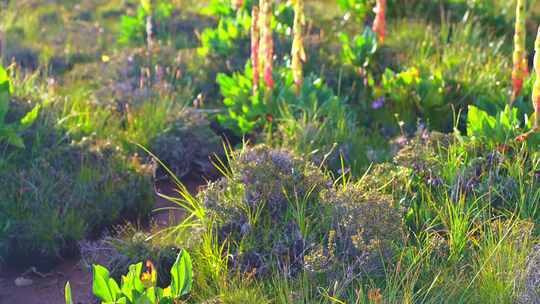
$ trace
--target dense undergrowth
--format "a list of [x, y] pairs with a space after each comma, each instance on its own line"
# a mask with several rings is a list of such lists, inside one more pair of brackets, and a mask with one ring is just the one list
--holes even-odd
[[[101, 300], [122, 303], [329, 303], [536, 303], [540, 301], [538, 235], [540, 192], [540, 136], [538, 132], [540, 85], [538, 75], [540, 40], [535, 41], [540, 15], [540, 6], [532, 1], [390, 0], [289, 1], [213, 0], [203, 3], [185, 0], [60, 1], [0, 1], [0, 211], [0, 264], [48, 270], [63, 258], [80, 254], [82, 263], [94, 272], [94, 291]], [[176, 191], [173, 195], [158, 194], [178, 206], [184, 220], [164, 229], [150, 220], [158, 186], [172, 182]], [[181, 181], [195, 177], [210, 179], [198, 194], [190, 193]]]

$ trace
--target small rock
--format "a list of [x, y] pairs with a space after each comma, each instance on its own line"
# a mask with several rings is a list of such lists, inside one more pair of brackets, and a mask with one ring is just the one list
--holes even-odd
[[18, 287], [25, 287], [29, 286], [33, 284], [33, 280], [27, 278], [21, 277], [17, 277], [14, 281], [15, 285]]

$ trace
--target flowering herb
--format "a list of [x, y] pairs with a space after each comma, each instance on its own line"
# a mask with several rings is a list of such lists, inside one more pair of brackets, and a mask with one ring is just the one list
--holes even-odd
[[524, 141], [532, 134], [538, 131], [540, 127], [540, 26], [538, 32], [535, 43], [534, 69], [536, 75], [536, 79], [533, 86], [532, 98], [533, 106], [535, 113], [535, 119], [533, 123], [533, 128], [529, 131], [515, 138], [519, 141]]
[[157, 280], [157, 272], [153, 263], [149, 260], [147, 260], [146, 263], [147, 271], [142, 273], [141, 276], [141, 281], [146, 288], [150, 288], [154, 286], [156, 286]]
[[517, 0], [516, 15], [514, 42], [513, 65], [512, 78], [512, 97], [511, 102], [512, 104], [522, 91], [524, 80], [529, 75], [527, 57], [525, 47], [526, 32], [525, 27], [526, 18], [525, 9], [525, 0]]
[[383, 107], [385, 103], [385, 98], [386, 97], [382, 96], [373, 101], [371, 105], [372, 109], [379, 109]]
[[302, 63], [306, 61], [306, 56], [303, 43], [303, 30], [305, 22], [304, 7], [304, 0], [295, 0], [293, 2], [295, 14], [294, 19], [293, 34], [294, 36], [292, 46], [291, 55], [292, 59], [291, 66], [293, 74], [294, 80], [296, 87], [298, 93], [302, 85], [303, 79]]
[[253, 5], [252, 10], [251, 36], [251, 56], [253, 79], [253, 94], [254, 96], [258, 93], [259, 77], [260, 73], [259, 66], [260, 36], [259, 19], [259, 8], [257, 5]]
[[532, 96], [533, 106], [535, 113], [534, 131], [537, 131], [540, 126], [540, 28], [539, 26], [537, 37], [535, 43], [535, 48], [534, 67], [536, 75], [536, 79], [533, 88], [533, 92]]
[[244, 2], [243, 0], [233, 0], [232, 2], [232, 6], [235, 10], [239, 9], [243, 6]]
[[272, 75], [273, 65], [273, 47], [274, 49], [273, 41], [271, 24], [272, 16], [272, 5], [271, 0], [260, 0], [260, 7], [261, 11], [260, 20], [261, 37], [260, 48], [260, 53], [262, 57], [260, 61], [260, 67], [262, 67], [264, 80], [267, 90], [272, 90], [274, 86], [274, 83]]
[[373, 25], [372, 30], [378, 35], [379, 43], [384, 43], [384, 41], [386, 34], [386, 21], [385, 17], [386, 7], [386, 0], [377, 0], [377, 3], [375, 8], [374, 9], [375, 14], [376, 12], [376, 16]]

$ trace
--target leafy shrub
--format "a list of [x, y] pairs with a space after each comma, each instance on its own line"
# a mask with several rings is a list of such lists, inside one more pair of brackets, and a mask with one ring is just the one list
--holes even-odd
[[223, 1], [213, 1], [206, 13], [215, 14], [219, 17], [218, 23], [216, 28], [206, 28], [201, 35], [201, 46], [198, 50], [199, 55], [204, 57], [209, 55], [216, 56], [228, 56], [232, 53], [238, 53], [242, 46], [248, 44], [247, 40], [249, 36], [251, 21], [250, 11], [243, 7], [235, 11], [230, 4], [228, 5]]
[[357, 35], [351, 38], [346, 33], [342, 33], [339, 35], [342, 45], [342, 59], [344, 63], [349, 64], [360, 69], [364, 69], [369, 66], [378, 47], [377, 36], [369, 27], [366, 27], [364, 31], [361, 35]]
[[469, 106], [467, 117], [467, 135], [471, 137], [479, 137], [487, 140], [489, 138], [498, 142], [503, 143], [511, 138], [513, 139], [517, 134], [519, 123], [517, 116], [517, 109], [513, 108], [513, 109], [507, 106], [504, 111], [499, 113], [495, 118], [486, 112], [481, 110], [474, 106]]
[[[299, 92], [296, 92], [292, 75], [289, 70], [282, 69], [275, 74], [276, 82], [271, 98], [266, 99], [260, 94], [254, 96], [252, 92], [251, 69], [250, 65], [246, 65], [245, 73], [236, 73], [231, 76], [220, 74], [217, 79], [224, 97], [224, 103], [228, 109], [228, 114], [218, 115], [218, 120], [223, 126], [233, 130], [237, 135], [243, 135], [260, 130], [268, 131], [273, 138], [273, 145], [288, 148], [301, 155], [305, 155], [316, 163], [326, 162], [329, 167], [337, 171], [341, 168], [341, 156], [358, 174], [361, 168], [369, 162], [368, 151], [371, 147], [380, 148], [381, 144], [373, 144], [377, 140], [370, 141], [367, 135], [357, 126], [355, 112], [343, 99], [335, 95], [332, 89], [326, 85], [323, 80], [313, 75], [308, 75], [303, 82]], [[379, 159], [385, 159], [384, 152]]]
[[[523, 129], [527, 128], [529, 129], [533, 127], [534, 121], [525, 116], [524, 122], [518, 116], [519, 110], [515, 107], [506, 106], [504, 110], [493, 116], [486, 112], [472, 105], [468, 107], [467, 120], [467, 136], [474, 140], [479, 140], [492, 145], [498, 145], [507, 143], [515, 139], [519, 135], [523, 133]], [[540, 144], [540, 138], [537, 134], [532, 134], [528, 139], [531, 146], [534, 147]]]
[[377, 98], [382, 98], [381, 105], [374, 103], [372, 107], [376, 110], [382, 108], [381, 110], [375, 112], [375, 115], [381, 115], [376, 112], [382, 111], [386, 121], [391, 121], [394, 114], [409, 127], [415, 126], [418, 118], [422, 119], [427, 122], [432, 127], [439, 130], [445, 130], [449, 128], [449, 121], [451, 121], [451, 109], [444, 99], [445, 83], [441, 73], [427, 74], [416, 68], [411, 68], [401, 72], [396, 73], [389, 69], [386, 70], [382, 77], [380, 92], [376, 88], [376, 94], [382, 94]]
[[245, 134], [257, 128], [259, 128], [264, 124], [264, 120], [268, 119], [267, 114], [270, 114], [270, 110], [264, 103], [262, 96], [258, 95], [253, 95], [252, 74], [251, 65], [246, 63], [244, 73], [235, 73], [231, 76], [224, 74], [218, 74], [216, 80], [219, 86], [221, 95], [224, 97], [223, 102], [227, 109], [227, 114], [218, 116], [218, 120], [223, 126], [232, 130], [239, 135]]
[[219, 73], [217, 80], [220, 87], [220, 91], [224, 98], [223, 102], [228, 109], [228, 114], [218, 116], [218, 121], [224, 126], [233, 130], [240, 136], [271, 125], [275, 121], [280, 121], [282, 113], [289, 112], [296, 116], [304, 110], [312, 108], [322, 108], [337, 101], [342, 102], [322, 80], [314, 75], [307, 76], [301, 87], [299, 94], [296, 94], [293, 77], [289, 69], [282, 68], [274, 74], [275, 86], [271, 93], [271, 97], [266, 97], [261, 94], [253, 95], [251, 65], [247, 64], [243, 73], [235, 73], [231, 76]]
[[[245, 0], [240, 7], [234, 8], [230, 0], [214, 0], [202, 11], [208, 15], [217, 18], [217, 24], [215, 28], [206, 28], [202, 33], [200, 38], [201, 42], [201, 46], [198, 50], [199, 55], [206, 57], [212, 57], [245, 58], [248, 56], [240, 56], [241, 54], [246, 55], [243, 51], [249, 49], [249, 36], [252, 19], [251, 18], [251, 13], [253, 1]], [[272, 29], [282, 36], [286, 36], [290, 33], [293, 22], [293, 10], [289, 3], [280, 3], [273, 6], [273, 12]]]
[[19, 148], [24, 148], [25, 146], [20, 134], [31, 126], [37, 118], [40, 108], [37, 104], [33, 109], [27, 113], [21, 118], [17, 117], [14, 121], [9, 121], [10, 103], [11, 94], [13, 94], [13, 86], [6, 70], [0, 65], [0, 143], [5, 142]]
[[[109, 272], [105, 267], [98, 265], [93, 265], [93, 286], [92, 290], [94, 295], [101, 300], [103, 304], [110, 303], [123, 303], [127, 304], [142, 303], [156, 304], [161, 303], [173, 304], [190, 293], [191, 289], [193, 276], [191, 258], [187, 251], [182, 250], [171, 269], [171, 284], [165, 288], [157, 287], [157, 274], [151, 261], [147, 261], [146, 265], [148, 269], [146, 272], [142, 273], [143, 262], [129, 266], [129, 271], [126, 276], [122, 276], [121, 286], [112, 278], [111, 279]], [[74, 303], [71, 297], [71, 291], [69, 281], [66, 285], [66, 304]]]

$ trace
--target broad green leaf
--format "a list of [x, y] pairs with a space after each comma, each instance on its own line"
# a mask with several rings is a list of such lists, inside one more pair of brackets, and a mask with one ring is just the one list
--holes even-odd
[[13, 92], [13, 86], [10, 79], [8, 74], [6, 70], [1, 66], [0, 67], [0, 91], [1, 93], [4, 89], [5, 90], [10, 94], [14, 93]]
[[113, 278], [109, 278], [108, 282], [108, 286], [111, 293], [113, 299], [115, 300], [117, 299], [119, 294], [121, 291], [118, 285], [114, 279]]
[[68, 281], [65, 286], [65, 303], [68, 304], [72, 304], [75, 302], [73, 302], [71, 290], [69, 281]]
[[171, 286], [172, 295], [175, 299], [183, 296], [190, 292], [191, 288], [192, 280], [192, 266], [191, 259], [189, 254], [186, 250], [182, 250], [182, 252], [178, 256], [171, 270], [171, 277], [172, 279]]
[[140, 3], [142, 8], [144, 9], [145, 13], [150, 14], [152, 13], [152, 5], [151, 0], [141, 0], [141, 2]]
[[6, 91], [2, 91], [1, 87], [0, 89], [0, 125], [4, 124], [5, 122], [5, 118], [9, 109], [9, 95]]
[[100, 265], [93, 265], [93, 286], [92, 290], [95, 296], [101, 300], [105, 302], [113, 302], [117, 299], [113, 295], [113, 290], [112, 292], [109, 286], [109, 281], [110, 277], [109, 272], [106, 268]]
[[14, 146], [18, 148], [24, 149], [25, 145], [23, 140], [17, 133], [14, 127], [12, 126], [7, 126], [7, 127], [1, 130], [0, 131], [0, 141], [2, 141], [2, 139], [5, 139], [7, 143]]
[[140, 279], [141, 274], [142, 270], [142, 262], [137, 264], [131, 265], [129, 267], [129, 271], [127, 275], [122, 277], [122, 284], [121, 289], [123, 294], [128, 298], [130, 302], [133, 302], [136, 297], [144, 291], [144, 287]]
[[40, 105], [36, 105], [30, 112], [26, 113], [26, 115], [21, 119], [20, 124], [20, 129], [21, 131], [26, 129], [32, 125], [37, 118], [41, 107]]

